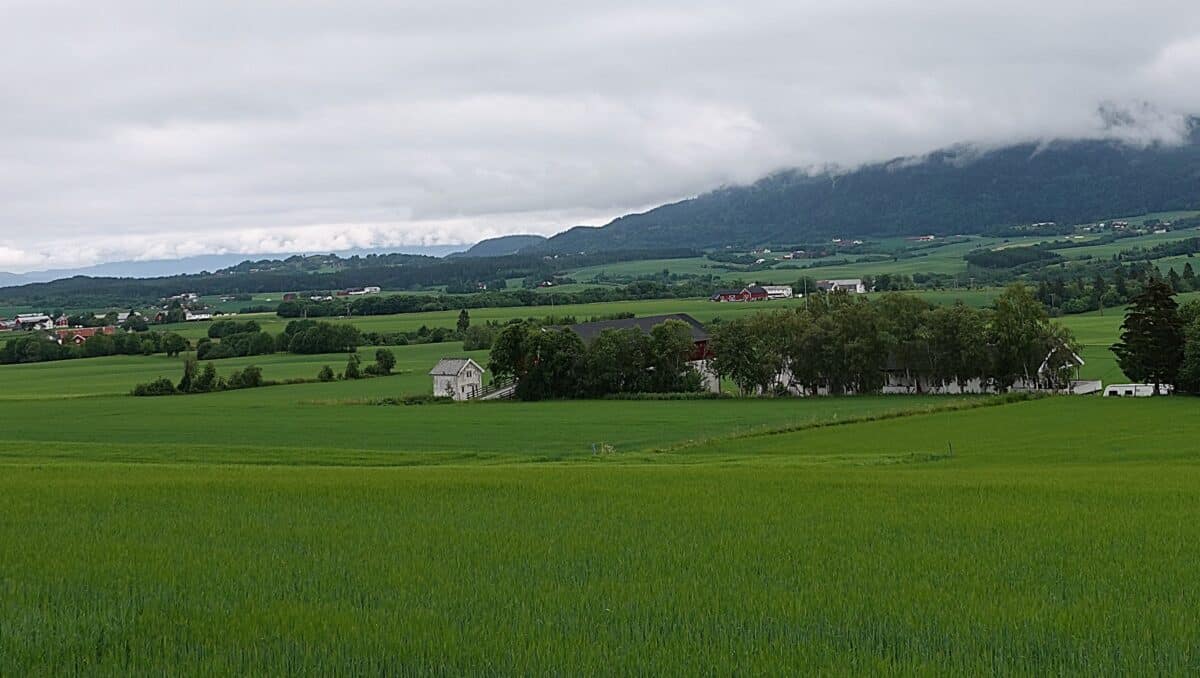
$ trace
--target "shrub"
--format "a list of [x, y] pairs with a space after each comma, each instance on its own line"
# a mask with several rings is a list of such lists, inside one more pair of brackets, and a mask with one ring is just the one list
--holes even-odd
[[375, 354], [375, 365], [382, 375], [390, 374], [396, 363], [396, 358], [392, 351], [385, 349], [378, 349]]
[[344, 379], [358, 379], [362, 377], [359, 365], [360, 361], [357, 355], [351, 355], [348, 360], [343, 376]]
[[483, 325], [474, 325], [469, 327], [462, 333], [463, 347], [464, 351], [483, 350], [491, 349], [496, 333], [500, 330], [498, 326], [490, 323]]
[[322, 382], [330, 382], [335, 379], [335, 375], [330, 366], [326, 365], [321, 368], [317, 376], [317, 379]]
[[211, 362], [206, 364], [199, 376], [195, 379], [192, 385], [192, 392], [201, 393], [214, 391], [219, 389], [220, 385], [219, 379], [214, 365]]
[[136, 385], [132, 391], [132, 395], [137, 396], [151, 396], [172, 395], [178, 393], [172, 381], [164, 376], [151, 382]]
[[251, 365], [242, 370], [231, 373], [226, 382], [227, 388], [232, 389], [239, 389], [260, 387], [264, 384], [261, 368]]
[[223, 338], [234, 334], [257, 333], [261, 330], [258, 323], [252, 320], [243, 322], [239, 322], [232, 320], [218, 320], [211, 324], [206, 335], [211, 338]]

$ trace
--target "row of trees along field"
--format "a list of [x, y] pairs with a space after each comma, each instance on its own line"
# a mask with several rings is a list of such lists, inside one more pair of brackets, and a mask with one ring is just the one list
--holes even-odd
[[593, 287], [573, 292], [536, 292], [532, 290], [496, 291], [454, 295], [444, 294], [400, 294], [363, 296], [322, 301], [301, 300], [282, 302], [277, 306], [277, 315], [284, 318], [310, 318], [340, 316], [364, 316], [479, 308], [490, 308], [547, 305], [564, 305], [651, 299], [706, 297], [716, 288], [726, 284], [711, 276], [678, 283], [663, 283], [649, 280], [618, 287]]
[[1200, 280], [1190, 262], [1185, 262], [1181, 273], [1170, 267], [1164, 276], [1151, 261], [1140, 261], [1127, 265], [1109, 261], [1103, 261], [1060, 269], [1053, 269], [1038, 273], [1033, 278], [1036, 282], [1036, 297], [1050, 309], [1052, 315], [1083, 313], [1126, 304], [1143, 290], [1148, 283], [1156, 280], [1164, 282], [1175, 292], [1200, 291]]
[[1039, 369], [1049, 356], [1047, 376], [1060, 388], [1069, 378], [1069, 359], [1078, 349], [1070, 331], [1050, 320], [1045, 308], [1024, 285], [1011, 285], [997, 299], [993, 309], [976, 309], [963, 305], [937, 306], [912, 295], [893, 293], [872, 301], [846, 294], [815, 296], [805, 307], [745, 317], [719, 324], [712, 329], [713, 366], [718, 373], [732, 380], [744, 394], [785, 389], [779, 375], [790, 374], [793, 383], [809, 393], [876, 393], [886, 384], [885, 370], [926, 377], [934, 384], [966, 383], [976, 379], [993, 388], [1005, 389], [1020, 381], [1031, 382], [1039, 378]]
[[169, 357], [190, 350], [191, 346], [187, 339], [176, 333], [118, 331], [111, 335], [97, 334], [78, 345], [69, 340], [61, 344], [43, 333], [37, 333], [8, 340], [0, 350], [0, 364], [29, 363], [117, 355], [150, 355], [165, 352]]
[[1174, 298], [1174, 291], [1170, 284], [1158, 279], [1149, 283], [1132, 301], [1123, 323], [1120, 340], [1111, 347], [1123, 372], [1134, 381], [1154, 384], [1157, 392], [1163, 384], [1173, 385], [1179, 392], [1200, 393], [1200, 301], [1192, 300], [1181, 307]]
[[261, 368], [253, 365], [232, 372], [226, 377], [220, 377], [213, 362], [206, 363], [204, 369], [199, 371], [197, 359], [189, 358], [184, 361], [182, 378], [177, 385], [167, 377], [160, 377], [150, 382], [137, 384], [130, 393], [135, 396], [156, 396], [196, 394], [276, 385], [334, 381], [339, 379], [352, 380], [391, 375], [397, 360], [389, 349], [378, 349], [375, 353], [375, 362], [364, 367], [356, 354], [350, 354], [344, 372], [335, 374], [330, 366], [326, 365], [320, 369], [315, 379], [293, 378], [281, 382], [264, 380]]
[[702, 376], [688, 365], [693, 343], [690, 326], [680, 321], [668, 321], [653, 328], [649, 334], [633, 329], [604, 331], [588, 345], [573, 331], [546, 327], [539, 322], [522, 321], [505, 326], [495, 338], [490, 355], [489, 369], [495, 379], [516, 379], [516, 397], [525, 400], [539, 400], [555, 398], [600, 397], [613, 394], [697, 392], [702, 388]]
[[[716, 324], [711, 328], [712, 366], [717, 373], [732, 380], [744, 394], [774, 392], [785, 370], [809, 392], [876, 393], [884, 386], [886, 369], [922, 374], [944, 384], [978, 379], [999, 389], [1037, 379], [1043, 362], [1049, 358], [1048, 377], [1061, 387], [1069, 377], [1069, 358], [1078, 349], [1069, 330], [1049, 320], [1045, 307], [1022, 285], [1013, 285], [998, 297], [994, 309], [980, 310], [961, 305], [939, 307], [914, 296], [897, 293], [872, 301], [848, 294], [818, 295], [805, 307], [758, 314]], [[498, 378], [515, 377], [518, 397], [530, 400], [644, 392], [694, 391], [700, 388], [701, 377], [687, 363], [694, 346], [686, 325], [669, 322], [654, 328], [649, 335], [633, 330], [609, 330], [587, 345], [571, 331], [544, 331], [538, 324], [522, 323], [505, 327], [494, 340], [489, 368]]]

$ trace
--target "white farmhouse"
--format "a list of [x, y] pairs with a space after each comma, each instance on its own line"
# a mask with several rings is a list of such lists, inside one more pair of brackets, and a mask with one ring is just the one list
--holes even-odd
[[767, 298], [771, 300], [776, 299], [787, 299], [793, 297], [793, 288], [789, 285], [762, 285], [767, 294]]
[[455, 400], [468, 400], [479, 396], [483, 389], [482, 380], [483, 368], [471, 358], [442, 358], [429, 373], [433, 378], [433, 392], [435, 397], [449, 397]]

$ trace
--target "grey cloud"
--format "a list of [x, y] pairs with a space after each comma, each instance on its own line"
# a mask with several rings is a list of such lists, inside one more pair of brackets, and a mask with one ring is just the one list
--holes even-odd
[[7, 48], [0, 72], [0, 270], [207, 252], [259, 251], [460, 242], [512, 231], [551, 232], [792, 166], [851, 166], [969, 140], [985, 145], [1055, 137], [1117, 136], [1134, 141], [1171, 138], [1184, 114], [1200, 111], [1200, 6], [1173, 0], [1013, 2], [847, 0], [835, 3], [771, 1], [721, 2], [659, 0], [591, 4], [546, 2], [157, 2], [126, 0], [100, 2], [7, 2], [0, 36]]

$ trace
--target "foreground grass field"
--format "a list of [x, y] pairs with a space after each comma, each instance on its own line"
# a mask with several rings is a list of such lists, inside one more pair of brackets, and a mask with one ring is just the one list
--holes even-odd
[[[122, 356], [0, 368], [0, 674], [558, 674], [1175, 674], [1200, 672], [1200, 522], [1200, 426], [1194, 399], [912, 397], [383, 405], [379, 400], [429, 392], [428, 368], [441, 356], [461, 354], [460, 343], [394, 347], [400, 375], [156, 399], [124, 396], [132, 384], [162, 375], [178, 379], [180, 358]], [[1120, 375], [1109, 350], [1122, 317], [1113, 311], [1064, 318], [1084, 346], [1086, 374]], [[222, 373], [256, 363], [270, 380], [313, 376], [322, 364], [341, 369], [346, 357], [280, 355], [215, 361]], [[700, 318], [779, 307], [686, 301], [640, 302], [635, 313], [691, 312]], [[558, 313], [603, 314], [614, 306], [595, 305]], [[413, 323], [411, 316], [384, 316], [378, 323]], [[992, 291], [974, 290], [972, 303], [985, 303]], [[529, 309], [495, 309], [503, 314], [537, 315]]]
[[[1193, 565], [1200, 553], [1200, 492], [1194, 401], [1181, 398], [1139, 402], [1055, 398], [1046, 400], [833, 425], [780, 434], [717, 439], [658, 452], [658, 441], [586, 461], [538, 461], [535, 455], [492, 466], [447, 457], [448, 464], [411, 468], [347, 467], [337, 457], [308, 446], [309, 466], [220, 463], [106, 463], [85, 446], [64, 459], [52, 445], [9, 441], [0, 486], [0, 673], [249, 674], [277, 673], [592, 674], [864, 673], [1049, 674], [1186, 673], [1200, 669], [1200, 578]], [[617, 429], [627, 423], [608, 412], [527, 411], [501, 404], [526, 429], [594, 417]], [[709, 415], [694, 402], [672, 402], [650, 417], [666, 420], [672, 407], [699, 424]], [[461, 428], [475, 427], [479, 408], [456, 407]], [[278, 417], [259, 422], [283, 435], [287, 427]]]

